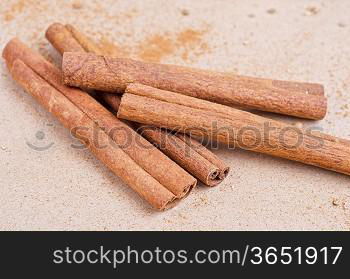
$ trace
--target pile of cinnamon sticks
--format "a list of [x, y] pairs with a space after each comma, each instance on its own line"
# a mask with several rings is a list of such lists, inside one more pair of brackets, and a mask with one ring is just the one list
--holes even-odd
[[[230, 168], [213, 153], [198, 141], [204, 139], [288, 159], [350, 175], [350, 141], [334, 137], [317, 131], [300, 128], [260, 116], [248, 111], [258, 110], [315, 120], [323, 119], [327, 111], [327, 102], [322, 85], [247, 77], [171, 65], [148, 63], [131, 59], [105, 56], [105, 51], [73, 26], [54, 23], [46, 30], [46, 37], [63, 56], [62, 71], [16, 39], [11, 40], [2, 52], [12, 77], [51, 112], [109, 168], [155, 208], [161, 210], [171, 207], [191, 192], [197, 183], [197, 179], [207, 186], [215, 186], [224, 180]], [[96, 144], [96, 130], [99, 136]]]

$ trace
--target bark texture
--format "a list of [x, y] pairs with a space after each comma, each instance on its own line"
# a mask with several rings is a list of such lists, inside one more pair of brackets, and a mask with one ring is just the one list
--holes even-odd
[[324, 90], [322, 85], [309, 83], [301, 83], [255, 78], [208, 71], [172, 65], [149, 63], [123, 58], [114, 58], [87, 53], [68, 52], [64, 53], [62, 67], [64, 75], [64, 82], [68, 85], [119, 93], [123, 92], [129, 83], [140, 83], [157, 88], [182, 94], [230, 106], [238, 106], [246, 108], [272, 112], [311, 119], [322, 119], [327, 113], [327, 99], [323, 96]]
[[205, 136], [212, 140], [236, 146], [245, 149], [288, 159], [350, 175], [350, 150], [348, 141], [310, 130], [301, 129], [281, 122], [269, 119], [222, 105], [162, 90], [139, 84], [130, 84], [122, 98], [118, 113], [118, 117], [129, 120], [200, 136]]

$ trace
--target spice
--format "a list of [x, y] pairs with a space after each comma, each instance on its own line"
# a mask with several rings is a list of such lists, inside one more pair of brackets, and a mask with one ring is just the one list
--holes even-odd
[[210, 140], [234, 145], [244, 149], [267, 154], [288, 159], [350, 175], [350, 151], [348, 141], [320, 133], [299, 129], [294, 126], [262, 117], [251, 113], [191, 97], [138, 84], [129, 84], [122, 98], [117, 117], [137, 122], [201, 136], [205, 134]]
[[[34, 80], [44, 80], [46, 85], [40, 82], [42, 88], [55, 88], [49, 90], [54, 96], [59, 95], [63, 95], [65, 99], [73, 104], [84, 116], [97, 125], [98, 135], [105, 134], [110, 138], [110, 141], [104, 145], [99, 143], [104, 148], [95, 148], [94, 153], [97, 157], [101, 156], [106, 157], [105, 152], [109, 152], [111, 148], [119, 149], [134, 162], [131, 166], [138, 165], [137, 170], [130, 171], [131, 176], [140, 174], [140, 179], [147, 174], [147, 179], [156, 181], [159, 189], [160, 185], [164, 189], [159, 191], [159, 200], [156, 192], [146, 193], [148, 184], [140, 185], [129, 185], [155, 207], [159, 209], [164, 209], [169, 206], [171, 202], [187, 195], [196, 184], [196, 179], [171, 160], [127, 125], [118, 119], [101, 105], [96, 100], [86, 93], [78, 89], [69, 88], [62, 84], [61, 80], [62, 76], [60, 71], [38, 54], [31, 50], [18, 40], [14, 39], [8, 43], [3, 52], [3, 55], [10, 70], [15, 59], [21, 59], [25, 65], [18, 66], [18, 68], [30, 68], [39, 77]], [[64, 122], [69, 122], [70, 117], [65, 120], [66, 114], [60, 117], [60, 107], [61, 103], [55, 104], [55, 97], [42, 101], [38, 95], [39, 101], [51, 111], [51, 105], [57, 107], [57, 114], [55, 114], [59, 119], [63, 118]], [[27, 82], [28, 78], [20, 84], [27, 89], [29, 93], [36, 94], [35, 84]], [[124, 180], [133, 182], [139, 178], [136, 177], [127, 177], [129, 173], [114, 172]], [[106, 165], [112, 169], [122, 168], [118, 165], [124, 162], [119, 161], [117, 157]], [[70, 129], [77, 127], [86, 127], [81, 123], [76, 124], [66, 123]], [[162, 192], [171, 193], [172, 197], [165, 202]], [[153, 186], [151, 181], [151, 185], [148, 191], [156, 191]]]
[[[168, 156], [186, 170], [197, 178], [207, 186], [215, 186], [222, 182], [226, 177], [229, 171], [229, 167], [213, 153], [197, 141], [189, 136], [182, 134], [174, 134], [162, 129], [155, 127], [133, 123], [133, 126], [139, 131], [141, 135], [154, 144]], [[103, 98], [115, 112], [117, 112], [120, 104], [120, 97], [114, 94], [103, 93]]]
[[97, 55], [89, 53], [65, 52], [62, 65], [64, 84], [110, 92], [123, 92], [128, 84], [132, 82], [140, 83], [157, 88], [187, 95], [230, 106], [240, 106], [246, 108], [272, 112], [312, 119], [321, 119], [325, 116], [327, 109], [327, 101], [323, 94], [323, 86], [316, 84], [291, 82], [239, 76], [231, 74], [219, 73], [172, 65], [149, 63], [123, 58], [115, 58]]
[[[199, 143], [187, 136], [177, 136], [157, 128], [153, 127], [142, 127], [137, 124], [137, 129], [141, 132], [143, 137], [144, 137], [159, 148], [169, 157], [190, 173], [202, 181], [205, 185], [212, 186], [218, 185], [226, 177], [229, 170], [229, 167], [214, 154], [204, 147]], [[95, 53], [100, 51], [94, 42], [72, 26], [65, 25], [67, 26], [60, 25], [61, 29], [67, 28], [72, 34], [71, 36], [78, 34], [75, 38], [78, 43], [83, 47], [85, 51]], [[60, 37], [62, 31], [54, 27], [59, 24], [53, 24], [48, 29], [46, 33], [48, 39], [53, 42], [53, 45], [59, 49], [66, 49], [67, 47], [62, 45], [65, 43], [56, 39], [56, 37]], [[120, 97], [115, 95], [101, 93], [103, 100], [117, 113], [120, 102]]]

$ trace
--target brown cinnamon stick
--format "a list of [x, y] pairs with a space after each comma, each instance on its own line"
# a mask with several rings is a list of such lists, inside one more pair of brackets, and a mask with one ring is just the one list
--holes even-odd
[[154, 87], [230, 106], [241, 106], [246, 108], [278, 113], [312, 119], [321, 119], [325, 116], [327, 109], [327, 102], [323, 94], [323, 86], [318, 84], [291, 82], [247, 77], [207, 71], [172, 65], [149, 63], [123, 58], [113, 58], [105, 56], [100, 56], [89, 53], [74, 53], [68, 52], [64, 53], [62, 66], [64, 82], [68, 85], [119, 93], [124, 91], [128, 84], [133, 82], [140, 83]]
[[321, 137], [317, 136], [319, 132], [315, 134], [309, 131], [277, 121], [272, 120], [253, 114], [203, 100], [162, 90], [139, 84], [129, 84], [122, 98], [118, 113], [118, 117], [129, 120], [201, 136], [205, 135], [212, 140], [229, 144], [233, 144], [241, 148], [288, 159], [350, 175], [350, 149], [345, 140], [327, 135]]
[[[157, 146], [169, 157], [190, 173], [200, 180], [206, 185], [211, 186], [217, 186], [226, 177], [229, 171], [229, 167], [214, 154], [199, 143], [194, 140], [192, 140], [187, 136], [180, 136], [174, 135], [153, 127], [148, 127], [139, 125], [135, 126], [136, 122], [134, 125], [142, 134], [142, 136]], [[72, 26], [55, 23], [48, 28], [45, 35], [57, 50], [64, 49], [67, 51], [67, 47], [61, 45], [64, 44], [64, 40], [60, 40], [58, 39], [64, 36], [60, 33], [68, 34], [67, 31], [71, 32], [71, 36], [88, 52], [101, 53], [102, 51], [95, 43]], [[101, 93], [103, 98], [115, 112], [117, 112], [120, 100], [119, 96], [106, 93], [105, 94]]]
[[[196, 184], [196, 179], [194, 178], [150, 143], [139, 135], [127, 125], [118, 119], [101, 105], [93, 98], [86, 93], [78, 89], [70, 88], [62, 84], [61, 80], [62, 76], [61, 72], [53, 65], [47, 61], [41, 56], [31, 50], [17, 39], [12, 39], [6, 46], [3, 52], [3, 55], [10, 69], [15, 59], [20, 59], [28, 66], [39, 76], [62, 94], [82, 111], [93, 121], [99, 126], [101, 130], [108, 134], [115, 144], [121, 148], [131, 159], [166, 189], [172, 193], [177, 198], [183, 198]], [[158, 201], [152, 201], [153, 205], [159, 205]], [[163, 210], [166, 205], [164, 203], [164, 207], [158, 208]]]
[[109, 137], [105, 132], [101, 131], [99, 135], [101, 143], [106, 145], [106, 148], [98, 148], [94, 143], [94, 131], [101, 130], [87, 115], [80, 110], [58, 91], [44, 80], [30, 68], [20, 60], [16, 59], [13, 63], [10, 70], [13, 77], [23, 88], [40, 102], [43, 106], [57, 117], [63, 125], [72, 131], [77, 131], [75, 127], [83, 127], [86, 129], [79, 129], [79, 133], [75, 133], [75, 136], [86, 143], [91, 152], [118, 176], [153, 206], [159, 209], [163, 209], [170, 205], [175, 199], [175, 195], [168, 190], [139, 166], [124, 152], [121, 149], [109, 144]]

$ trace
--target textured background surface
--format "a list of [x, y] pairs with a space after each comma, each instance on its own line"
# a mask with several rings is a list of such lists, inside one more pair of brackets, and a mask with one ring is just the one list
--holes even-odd
[[[5, 230], [172, 230], [176, 229], [185, 230], [350, 230], [350, 177], [288, 161], [242, 151], [216, 150], [217, 154], [229, 163], [232, 169], [229, 177], [218, 187], [211, 189], [199, 187], [175, 208], [163, 213], [155, 212], [86, 150], [78, 150], [71, 147], [73, 141], [68, 131], [11, 80], [2, 60], [0, 66], [0, 130], [0, 229]], [[147, 60], [188, 65], [255, 76], [324, 83], [329, 101], [329, 114], [321, 122], [300, 121], [305, 125], [316, 125], [335, 135], [350, 138], [350, 70], [350, 0], [327, 1], [278, 0], [270, 1], [184, 1], [62, 1], [8, 0], [0, 2], [0, 49], [12, 37], [17, 36], [51, 60], [59, 63], [59, 56], [44, 38], [44, 30], [54, 21], [74, 24], [106, 47], [113, 41], [118, 44], [119, 53]], [[28, 143], [41, 147], [53, 143], [48, 150], [39, 152], [29, 148]], [[286, 121], [296, 122], [295, 118], [282, 118]]]

